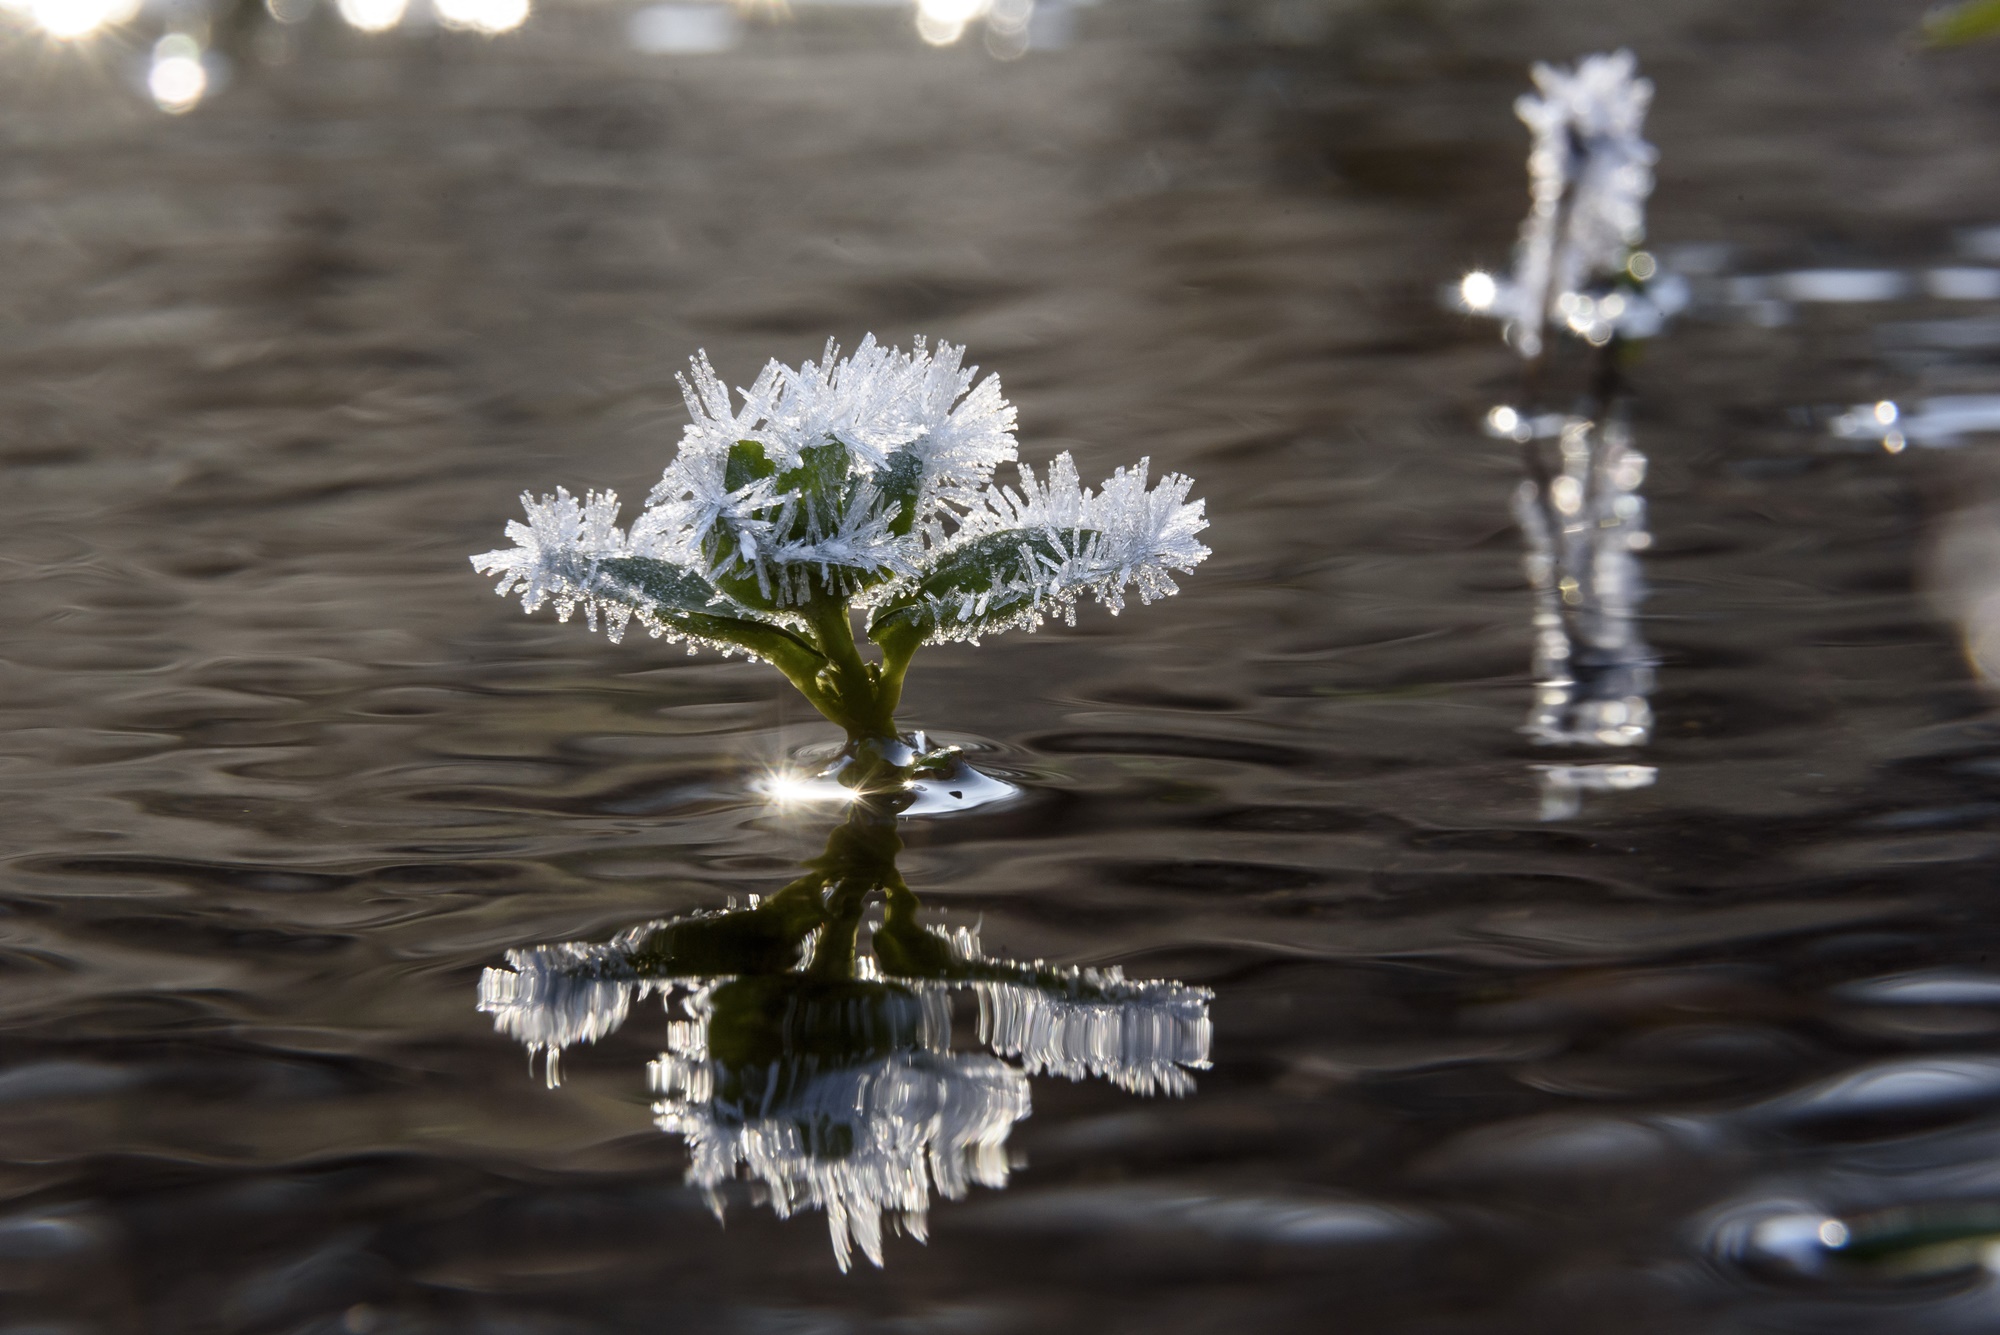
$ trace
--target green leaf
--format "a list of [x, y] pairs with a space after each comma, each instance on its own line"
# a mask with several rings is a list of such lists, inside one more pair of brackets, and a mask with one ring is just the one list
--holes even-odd
[[[811, 541], [840, 530], [857, 494], [873, 480], [879, 489], [882, 473], [871, 479], [856, 473], [852, 451], [841, 441], [833, 440], [800, 451], [800, 464], [777, 475], [772, 482], [779, 493], [796, 493], [799, 500], [788, 529], [777, 537], [782, 541]], [[809, 567], [805, 577], [819, 596], [845, 601], [856, 587], [865, 588], [894, 577], [889, 569], [852, 569], [829, 587], [817, 569]], [[921, 478], [921, 463], [912, 457], [918, 475], [904, 483], [910, 491], [908, 510], [913, 521], [915, 484]], [[878, 499], [877, 512], [888, 508]], [[909, 524], [896, 531], [907, 534]]]
[[670, 922], [648, 936], [630, 957], [629, 964], [640, 977], [675, 977], [782, 973], [797, 964], [806, 936], [825, 919], [814, 902], [801, 912], [798, 906], [772, 903], [753, 910], [740, 910]]
[[[909, 451], [899, 451], [869, 479], [855, 473], [853, 452], [841, 441], [834, 439], [802, 450], [796, 465], [780, 471], [757, 440], [742, 440], [731, 447], [725, 466], [724, 484], [734, 491], [768, 478], [775, 495], [796, 497], [787, 525], [769, 534], [771, 543], [810, 542], [840, 529], [859, 491], [872, 482], [878, 495], [874, 512], [890, 515], [891, 531], [906, 537], [914, 528], [923, 461]], [[719, 524], [704, 541], [703, 552], [712, 569], [729, 571], [716, 577], [716, 586], [746, 608], [769, 614], [778, 610], [778, 599], [761, 587], [756, 571], [738, 562], [742, 549], [735, 535]], [[845, 600], [858, 587], [864, 588], [894, 577], [891, 569], [852, 570], [828, 583], [814, 567], [781, 583], [790, 592], [787, 601], [798, 602], [801, 577], [817, 596]], [[763, 513], [773, 519], [779, 512], [774, 506]]]
[[1936, 11], [1926, 16], [1923, 22], [1924, 36], [1930, 44], [1940, 46], [1957, 45], [2000, 32], [2000, 0], [1966, 0], [1966, 2]]
[[875, 474], [874, 481], [882, 497], [882, 512], [893, 516], [889, 524], [890, 531], [900, 537], [909, 535], [914, 527], [923, 472], [923, 462], [914, 452], [904, 450], [892, 453], [884, 466]]
[[621, 593], [629, 592], [632, 596], [657, 610], [671, 609], [708, 614], [748, 611], [720, 595], [715, 587], [692, 570], [666, 561], [639, 557], [604, 558], [598, 565], [599, 577]]
[[[739, 440], [731, 448], [725, 461], [724, 486], [733, 493], [759, 480], [772, 477], [777, 471], [760, 441]], [[764, 612], [775, 611], [775, 605], [760, 587], [754, 574], [740, 571], [718, 577], [717, 584], [730, 597], [745, 607]], [[714, 570], [731, 565], [740, 553], [740, 545], [728, 526], [717, 524], [702, 541], [703, 554]]]
[[[1036, 528], [1003, 530], [983, 536], [949, 553], [912, 591], [880, 610], [871, 622], [869, 637], [883, 644], [933, 636], [941, 631], [974, 635], [1011, 619], [1034, 600], [1036, 588], [1044, 582], [1043, 562], [1060, 563], [1090, 540], [1095, 532], [1083, 529], [1050, 530]], [[959, 612], [968, 598], [976, 603], [983, 595], [986, 604], [974, 611]]]
[[772, 476], [777, 471], [775, 465], [768, 460], [763, 445], [756, 440], [740, 440], [732, 446], [726, 459], [724, 484], [731, 492], [739, 490], [755, 481]]
[[644, 611], [676, 630], [706, 640], [734, 644], [775, 664], [789, 676], [813, 676], [825, 663], [825, 657], [805, 639], [783, 626], [763, 620], [739, 602], [718, 595], [715, 587], [687, 568], [649, 557], [608, 558], [598, 563], [598, 593]]
[[812, 536], [810, 530], [815, 519], [822, 533], [837, 527], [851, 495], [851, 457], [846, 447], [836, 440], [802, 450], [799, 465], [778, 475], [774, 484], [779, 492], [798, 492], [800, 502], [790, 532], [784, 536], [792, 540], [806, 540]]

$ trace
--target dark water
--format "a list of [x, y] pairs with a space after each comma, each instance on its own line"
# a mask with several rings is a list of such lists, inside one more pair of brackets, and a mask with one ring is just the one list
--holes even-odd
[[[422, 30], [367, 40], [320, 14], [187, 117], [160, 117], [127, 87], [128, 52], [7, 40], [0, 89], [0, 508], [6, 865], [0, 934], [0, 1332], [179, 1332], [1846, 1331], [2000, 1327], [1987, 1241], [2000, 1236], [2000, 731], [1975, 650], [2000, 626], [2000, 479], [1978, 435], [1894, 454], [1829, 429], [1848, 405], [1994, 391], [1997, 300], [1933, 297], [1935, 269], [1992, 266], [1994, 50], [1915, 51], [1916, 7], [1854, 3], [1105, 5], [1077, 12], [1074, 43], [1013, 62], [919, 46], [902, 11], [803, 9], [708, 57], [633, 54], [621, 8], [550, 8], [498, 42]], [[1020, 405], [1027, 458], [1070, 447], [1097, 474], [1140, 453], [1197, 477], [1216, 554], [1169, 604], [920, 657], [904, 713], [1026, 786], [1014, 805], [905, 827], [900, 869], [935, 924], [977, 928], [986, 952], [1212, 989], [1212, 1064], [1181, 1099], [1044, 1074], [1004, 1143], [1005, 1190], [981, 1185], [843, 1276], [814, 1213], [783, 1220], [735, 1187], [720, 1227], [653, 1118], [646, 1066], [670, 1043], [656, 1000], [564, 1061], [556, 1090], [474, 1003], [508, 950], [614, 934], [783, 886], [826, 840], [831, 815], [773, 810], [746, 786], [829, 731], [768, 672], [522, 618], [467, 570], [528, 486], [650, 486], [682, 422], [671, 373], [699, 346], [731, 380], [867, 332], [964, 340]], [[1654, 243], [1695, 280], [1698, 306], [1634, 368], [1633, 440], [1651, 461], [1643, 637], [1659, 657], [1650, 742], [1614, 750], [1529, 743], [1533, 600], [1509, 506], [1520, 455], [1478, 427], [1517, 376], [1494, 332], [1440, 309], [1438, 286], [1506, 256], [1525, 197], [1512, 101], [1527, 62], [1627, 43], [1657, 82]], [[1893, 270], [1886, 300], [1823, 302], [1827, 284], [1769, 274]], [[951, 1042], [983, 1053], [962, 997]]]

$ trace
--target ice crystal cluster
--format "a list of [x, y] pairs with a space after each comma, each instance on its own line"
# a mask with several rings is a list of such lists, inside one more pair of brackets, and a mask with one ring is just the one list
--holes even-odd
[[1537, 62], [1531, 73], [1538, 92], [1519, 97], [1514, 110], [1534, 136], [1528, 161], [1532, 206], [1520, 232], [1512, 276], [1469, 275], [1460, 289], [1464, 307], [1505, 320], [1508, 338], [1525, 357], [1540, 356], [1547, 327], [1561, 327], [1600, 346], [1617, 333], [1639, 338], [1655, 333], [1680, 303], [1677, 283], [1646, 284], [1654, 275], [1653, 260], [1635, 251], [1645, 237], [1645, 205], [1652, 188], [1656, 150], [1640, 135], [1654, 89], [1650, 81], [1637, 76], [1635, 56], [1625, 50], [1585, 57], [1571, 70]]
[[1564, 419], [1557, 436], [1559, 471], [1521, 483], [1514, 508], [1526, 539], [1525, 569], [1536, 598], [1534, 667], [1537, 696], [1524, 731], [1541, 743], [1635, 746], [1650, 739], [1654, 657], [1634, 623], [1644, 587], [1635, 552], [1650, 545], [1644, 498], [1639, 494], [1647, 459], [1633, 446], [1627, 425], [1616, 416], [1604, 424], [1582, 418]]
[[1083, 487], [1071, 456], [1059, 454], [1041, 476], [1022, 464], [1014, 487], [994, 484], [995, 469], [1017, 459], [1014, 410], [994, 377], [962, 364], [963, 347], [918, 339], [907, 353], [869, 336], [846, 358], [830, 341], [821, 360], [792, 368], [770, 361], [737, 399], [700, 354], [681, 381], [690, 417], [677, 454], [629, 527], [621, 527], [615, 493], [524, 495], [527, 519], [507, 526], [514, 546], [471, 558], [530, 611], [551, 603], [564, 621], [577, 611], [616, 640], [634, 619], [655, 636], [786, 663], [788, 652], [833, 653], [815, 638], [825, 622], [814, 610], [833, 603], [868, 610], [870, 637], [928, 643], [965, 640], [1064, 616], [1086, 595], [1118, 612], [1131, 592], [1144, 603], [1177, 592], [1172, 577], [1205, 559], [1203, 502], [1187, 500], [1191, 479], [1171, 473], [1149, 488], [1149, 460], [1118, 470], [1098, 489]]
[[686, 1181], [704, 1191], [719, 1218], [723, 1213], [722, 1186], [745, 1176], [781, 1218], [806, 1208], [824, 1211], [836, 1262], [846, 1271], [854, 1246], [880, 1267], [885, 1223], [924, 1241], [931, 1193], [962, 1200], [971, 1184], [1004, 1188], [1009, 1174], [1005, 1143], [1013, 1125], [1031, 1111], [1025, 1072], [988, 1055], [950, 1052], [950, 998], [940, 990], [884, 991], [874, 998], [874, 1018], [897, 1030], [895, 1010], [914, 1011], [919, 1022], [902, 1033], [906, 1046], [879, 1058], [849, 1063], [799, 1053], [793, 1062], [746, 1081], [708, 1051], [708, 1030], [714, 1012], [713, 987], [700, 989], [688, 1001], [693, 1020], [669, 1025], [667, 1050], [647, 1068], [656, 1126], [685, 1139], [691, 1159]]
[[987, 981], [971, 984], [979, 1006], [978, 1035], [996, 1054], [1020, 1059], [1029, 1074], [1053, 1074], [1069, 1079], [1102, 1078], [1132, 1093], [1184, 1095], [1195, 1088], [1189, 1070], [1205, 1068], [1212, 1035], [1207, 992], [1173, 983], [1128, 983], [1115, 971], [1085, 970], [1080, 979], [1087, 989], [1074, 996], [1008, 981]]
[[552, 1087], [560, 1083], [559, 1057], [566, 1047], [595, 1042], [620, 1028], [628, 1019], [632, 1005], [660, 985], [635, 977], [627, 964], [629, 953], [655, 925], [649, 923], [605, 944], [568, 942], [508, 951], [509, 969], [485, 968], [480, 981], [478, 1010], [493, 1015], [496, 1030], [522, 1043], [532, 1057], [546, 1056], [546, 1081]]
[[[669, 1010], [665, 1049], [647, 1070], [657, 1126], [686, 1140], [691, 1155], [687, 1182], [705, 1192], [719, 1215], [724, 1184], [742, 1177], [781, 1216], [812, 1208], [825, 1211], [836, 1260], [846, 1270], [854, 1247], [879, 1267], [885, 1226], [923, 1239], [931, 1194], [957, 1200], [974, 1184], [1002, 1188], [1009, 1177], [1005, 1143], [1013, 1124], [1030, 1113], [1029, 1074], [1103, 1078], [1133, 1093], [1183, 1095], [1194, 1088], [1189, 1071], [1207, 1068], [1212, 1032], [1208, 991], [1172, 982], [1132, 982], [1116, 972], [989, 960], [972, 931], [926, 929], [946, 963], [934, 976], [886, 979], [866, 956], [849, 982], [831, 985], [809, 978], [813, 951], [803, 949], [792, 971], [760, 977], [661, 977], [643, 969], [645, 943], [675, 920], [643, 924], [605, 944], [563, 943], [509, 951], [507, 968], [484, 971], [478, 1001], [499, 1031], [546, 1055], [553, 1084], [563, 1046], [597, 1041], [625, 1024], [637, 1000], [657, 992]], [[718, 1048], [714, 1036], [752, 1031], [778, 1014], [784, 1041], [750, 1059]], [[952, 1052], [952, 994], [963, 989], [977, 998], [979, 1053]]]
[[1592, 763], [1538, 765], [1533, 767], [1538, 775], [1541, 800], [1540, 818], [1546, 821], [1568, 820], [1580, 815], [1584, 793], [1603, 794], [1633, 791], [1652, 786], [1657, 777], [1657, 767], [1637, 764]]

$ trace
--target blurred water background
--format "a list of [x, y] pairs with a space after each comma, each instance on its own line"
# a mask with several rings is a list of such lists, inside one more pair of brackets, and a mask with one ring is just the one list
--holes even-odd
[[[277, 0], [234, 10], [17, 0], [0, 9], [0, 822], [0, 1332], [697, 1332], [1950, 1331], [2000, 1327], [2000, 717], [2000, 472], [1989, 456], [2000, 388], [2000, 46], [1920, 50], [1918, 6], [1843, 0], [1134, 0], [746, 6]], [[920, 657], [903, 714], [1026, 789], [1011, 805], [906, 826], [900, 870], [939, 926], [977, 929], [987, 951], [1212, 989], [1212, 1064], [1182, 1098], [1038, 1074], [989, 1180], [844, 1275], [817, 1218], [780, 1219], [735, 1187], [719, 1226], [654, 1117], [646, 1064], [672, 1045], [656, 1002], [565, 1059], [555, 1090], [474, 1003], [510, 949], [588, 939], [775, 889], [821, 847], [833, 818], [752, 795], [757, 775], [834, 736], [772, 673], [521, 617], [467, 569], [529, 487], [650, 487], [684, 420], [671, 374], [700, 346], [731, 382], [866, 333], [961, 340], [1020, 405], [1025, 458], [1071, 449], [1090, 478], [1140, 453], [1197, 477], [1216, 555], [1165, 605]], [[1526, 198], [1515, 98], [1529, 63], [1622, 46], [1659, 85], [1648, 133], [1662, 151], [1649, 243], [1693, 303], [1633, 366], [1629, 444], [1648, 461], [1639, 697], [1596, 744], [1533, 735], [1539, 612], [1512, 506], [1522, 455], [1487, 414], [1520, 398], [1517, 358], [1437, 295], [1471, 267], [1504, 265]]]

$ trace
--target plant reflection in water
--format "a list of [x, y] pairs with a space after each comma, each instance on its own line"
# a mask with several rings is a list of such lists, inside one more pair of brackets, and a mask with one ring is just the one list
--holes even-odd
[[[1649, 700], [1657, 662], [1634, 622], [1644, 590], [1636, 553], [1650, 545], [1641, 488], [1647, 461], [1632, 443], [1630, 425], [1621, 407], [1601, 422], [1588, 416], [1553, 416], [1508, 433], [1521, 438], [1527, 476], [1517, 489], [1514, 507], [1526, 544], [1524, 567], [1535, 596], [1533, 668], [1536, 692], [1522, 731], [1539, 744], [1627, 748], [1650, 741], [1653, 719]], [[1539, 766], [1543, 819], [1566, 819], [1578, 814], [1583, 791], [1622, 791], [1651, 785], [1656, 773], [1651, 766], [1627, 764]], [[1554, 437], [1553, 461], [1538, 437]]]
[[[1469, 274], [1457, 292], [1461, 309], [1497, 316], [1524, 363], [1524, 397], [1531, 404], [1543, 394], [1552, 362], [1549, 333], [1563, 330], [1589, 348], [1588, 386], [1575, 410], [1564, 414], [1497, 406], [1486, 417], [1487, 434], [1520, 444], [1526, 477], [1515, 494], [1514, 511], [1526, 543], [1525, 570], [1534, 594], [1534, 700], [1522, 731], [1542, 745], [1630, 748], [1651, 739], [1655, 658], [1635, 626], [1643, 585], [1635, 553], [1650, 545], [1642, 487], [1647, 461], [1634, 444], [1621, 368], [1628, 339], [1654, 336], [1684, 303], [1684, 286], [1660, 274], [1655, 257], [1640, 249], [1656, 151], [1639, 135], [1653, 91], [1628, 52], [1585, 58], [1572, 72], [1538, 64], [1532, 73], [1541, 95], [1522, 97], [1515, 110], [1535, 135], [1529, 163], [1533, 207], [1522, 234], [1511, 279]], [[1539, 765], [1543, 820], [1574, 817], [1585, 791], [1619, 791], [1651, 785], [1652, 767], [1627, 764]]]
[[1650, 544], [1640, 490], [1647, 462], [1632, 444], [1629, 426], [1621, 414], [1604, 423], [1581, 417], [1564, 419], [1557, 433], [1555, 468], [1532, 440], [1523, 444], [1528, 476], [1516, 491], [1515, 513], [1526, 541], [1525, 569], [1536, 596], [1534, 669], [1539, 691], [1523, 730], [1536, 740], [1552, 744], [1641, 745], [1650, 738], [1654, 659], [1633, 621], [1643, 589], [1635, 553]]
[[[685, 1139], [691, 1158], [687, 1178], [722, 1216], [722, 1186], [740, 1176], [782, 1217], [807, 1208], [826, 1212], [836, 1261], [846, 1270], [854, 1246], [880, 1267], [884, 1223], [924, 1239], [930, 1194], [961, 1199], [972, 1184], [1002, 1188], [1008, 1178], [1007, 1136], [1030, 1109], [1029, 1075], [1098, 1076], [1136, 1094], [1186, 1094], [1210, 1052], [1209, 991], [1169, 981], [1129, 982], [1117, 971], [1004, 961], [983, 955], [975, 932], [927, 925], [895, 862], [901, 846], [892, 810], [859, 800], [804, 875], [770, 896], [736, 908], [637, 925], [606, 943], [551, 943], [508, 952], [508, 967], [485, 970], [478, 1003], [499, 1029], [545, 1057], [548, 1083], [559, 1084], [561, 1051], [620, 1029], [635, 1003], [657, 994], [669, 1015], [665, 1050], [648, 1068], [656, 1125]], [[952, 1050], [953, 999], [964, 992], [977, 1006], [978, 1053]]]

